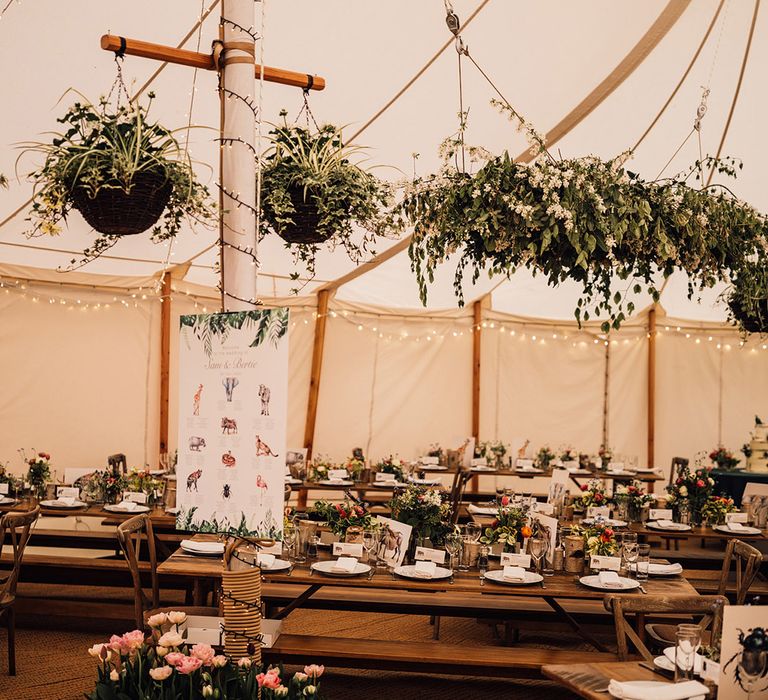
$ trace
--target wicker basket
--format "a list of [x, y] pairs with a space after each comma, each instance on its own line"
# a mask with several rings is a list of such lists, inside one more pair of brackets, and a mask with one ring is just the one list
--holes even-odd
[[292, 217], [294, 223], [282, 227], [278, 233], [288, 244], [310, 244], [323, 243], [331, 237], [332, 232], [318, 233], [318, 225], [321, 218], [314, 200], [315, 196], [311, 190], [307, 190], [305, 199], [304, 188], [296, 186], [288, 189], [288, 193], [295, 211]]
[[81, 187], [74, 188], [71, 193], [74, 208], [80, 211], [85, 220], [99, 233], [114, 236], [134, 235], [145, 231], [152, 227], [161, 216], [166, 207], [172, 192], [172, 183], [163, 175], [151, 172], [140, 172], [134, 178], [130, 193], [118, 187], [102, 187], [93, 198]]
[[729, 307], [734, 318], [738, 321], [747, 332], [754, 333], [768, 333], [768, 300], [763, 300], [763, 302], [758, 308], [756, 314], [746, 312], [740, 301], [738, 294], [733, 294], [729, 300]]
[[241, 560], [233, 556], [239, 544], [234, 540], [226, 549], [224, 558], [225, 566], [222, 576], [222, 604], [225, 628], [225, 654], [234, 660], [247, 656], [257, 663], [261, 663], [261, 645], [257, 642], [248, 641], [257, 639], [261, 632], [261, 572], [259, 568], [245, 565], [240, 568]]

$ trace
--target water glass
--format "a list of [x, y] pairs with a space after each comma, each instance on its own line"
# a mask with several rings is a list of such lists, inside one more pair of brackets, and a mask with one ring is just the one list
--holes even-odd
[[450, 558], [449, 568], [453, 571], [456, 569], [456, 563], [457, 555], [460, 555], [463, 543], [461, 534], [456, 532], [451, 532], [446, 537], [445, 542], [445, 546]]
[[677, 639], [675, 655], [675, 682], [681, 682], [693, 680], [695, 675], [694, 671], [696, 655], [701, 643], [701, 629], [700, 625], [684, 624], [677, 625], [676, 639]]
[[621, 568], [624, 570], [631, 571], [630, 562], [635, 563], [637, 556], [637, 534], [633, 532], [623, 532], [620, 539], [621, 545]]
[[482, 532], [481, 526], [475, 523], [471, 522], [465, 526], [465, 533], [468, 539], [471, 543], [475, 543], [479, 542]]
[[376, 529], [366, 529], [363, 534], [362, 544], [366, 554], [366, 560], [369, 564], [372, 559], [372, 553], [376, 547], [378, 541]]
[[529, 552], [534, 562], [536, 572], [541, 572], [541, 561], [546, 552], [547, 546], [547, 541], [544, 537], [538, 536], [533, 536], [528, 541]]
[[283, 547], [287, 556], [289, 561], [293, 561], [294, 555], [294, 549], [297, 537], [297, 529], [291, 524], [286, 524], [283, 531]]
[[636, 577], [638, 581], [644, 581], [648, 579], [649, 573], [650, 554], [651, 546], [648, 544], [639, 544], [637, 547], [637, 553], [635, 565]]

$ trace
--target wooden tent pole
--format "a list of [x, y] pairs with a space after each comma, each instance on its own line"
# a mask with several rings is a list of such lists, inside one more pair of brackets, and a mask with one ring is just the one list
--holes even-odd
[[[656, 353], [656, 307], [655, 305], [649, 310], [648, 319], [648, 357], [647, 412], [647, 465], [651, 467], [655, 466], [655, 395]], [[648, 491], [653, 491], [653, 483], [651, 483]]]
[[482, 319], [483, 303], [486, 297], [482, 297], [473, 303], [473, 345], [472, 368], [472, 435], [475, 439], [476, 445], [479, 440], [480, 426], [480, 380], [481, 358], [482, 326]]
[[307, 450], [307, 462], [312, 458], [319, 394], [320, 383], [323, 361], [324, 343], [328, 313], [328, 309], [331, 292], [327, 290], [320, 290], [318, 294], [317, 307], [309, 392], [306, 421], [305, 426], [304, 446]]
[[169, 438], [169, 387], [170, 365], [170, 343], [172, 303], [171, 294], [171, 270], [166, 270], [162, 276], [161, 305], [160, 367], [160, 421], [159, 450], [161, 454], [168, 452]]
[[[122, 51], [127, 55], [140, 57], [212, 71], [217, 69], [214, 59], [213, 53], [201, 53], [123, 37], [116, 35], [106, 34], [101, 37], [101, 49], [116, 52]], [[264, 66], [264, 81], [313, 90], [323, 90], [325, 86], [325, 79], [318, 76], [268, 66]], [[255, 64], [255, 76], [259, 77], [261, 68], [260, 64]]]

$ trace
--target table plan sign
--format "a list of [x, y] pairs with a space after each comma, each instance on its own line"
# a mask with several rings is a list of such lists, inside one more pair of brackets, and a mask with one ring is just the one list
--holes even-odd
[[177, 528], [202, 532], [228, 532], [281, 539], [286, 442], [288, 355], [288, 309], [278, 308], [226, 313], [180, 316], [179, 397], [178, 503]]

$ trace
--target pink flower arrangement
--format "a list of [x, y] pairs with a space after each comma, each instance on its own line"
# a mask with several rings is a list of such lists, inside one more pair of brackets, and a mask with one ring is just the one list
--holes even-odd
[[201, 668], [203, 662], [198, 658], [190, 656], [183, 656], [175, 665], [176, 670], [180, 673], [188, 675]]
[[211, 646], [207, 644], [195, 644], [191, 650], [191, 656], [199, 659], [203, 665], [208, 666], [213, 665], [213, 661], [215, 656], [215, 652]]
[[279, 674], [279, 670], [275, 668], [271, 668], [265, 673], [258, 674], [256, 677], [257, 682], [260, 688], [277, 689], [282, 683]]

